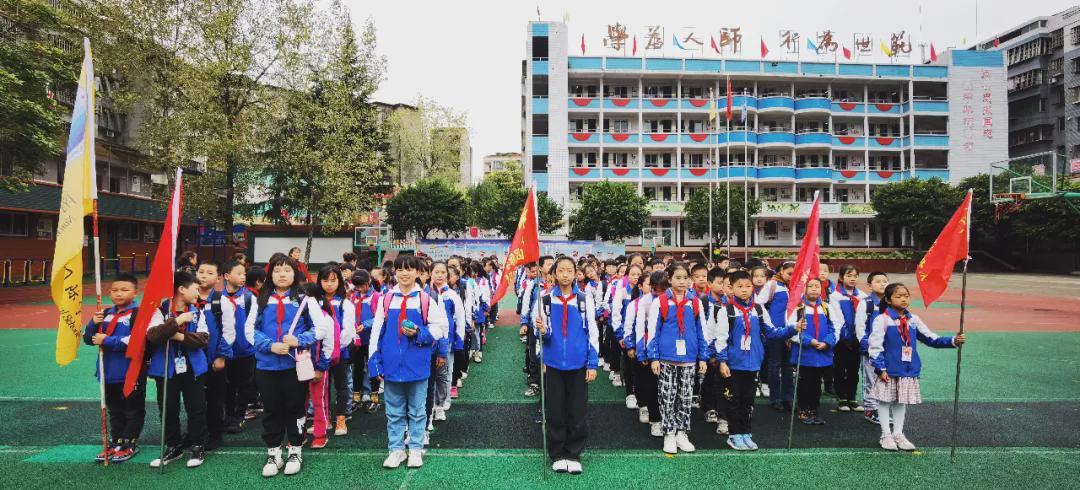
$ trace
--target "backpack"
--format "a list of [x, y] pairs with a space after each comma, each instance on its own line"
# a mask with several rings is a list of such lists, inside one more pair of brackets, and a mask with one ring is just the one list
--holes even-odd
[[[662, 321], [666, 320], [667, 314], [670, 307], [668, 303], [668, 297], [666, 293], [664, 293], [655, 298], [661, 302], [660, 307], [660, 317]], [[694, 296], [692, 304], [695, 318], [698, 318], [700, 313], [700, 299]]]
[[[422, 322], [426, 325], [428, 318], [428, 313], [432, 297], [422, 290], [420, 291], [421, 313]], [[393, 294], [388, 293], [382, 296], [383, 301], [382, 301], [384, 317], [384, 322], [388, 313], [391, 302], [394, 296]], [[374, 297], [372, 299], [373, 305], [377, 299]]]
[[216, 320], [219, 329], [221, 329], [223, 325], [222, 320], [223, 314], [221, 306], [222, 293], [214, 289], [208, 298], [211, 309], [211, 312]]
[[[583, 322], [585, 322], [586, 318], [585, 314], [586, 310], [586, 303], [584, 293], [580, 291], [575, 293], [577, 301], [577, 306]], [[545, 315], [549, 322], [551, 318], [551, 310], [552, 296], [550, 294], [543, 296], [542, 301]]]
[[[728, 334], [728, 342], [731, 343], [733, 336], [734, 325], [736, 321], [736, 315], [735, 306], [729, 303], [725, 306], [729, 329]], [[754, 303], [753, 308], [759, 319], [759, 332], [763, 346], [767, 339], [763, 326], [760, 322], [763, 315], [763, 309], [761, 305]], [[713, 312], [714, 318], [720, 306], [714, 306]]]

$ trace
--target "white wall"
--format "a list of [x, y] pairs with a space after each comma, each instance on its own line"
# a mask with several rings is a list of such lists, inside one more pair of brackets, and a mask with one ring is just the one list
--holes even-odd
[[[346, 237], [313, 237], [311, 253], [309, 263], [322, 263], [333, 261], [341, 262], [342, 254], [353, 250], [353, 239]], [[304, 250], [306, 243], [306, 237], [258, 237], [254, 238], [254, 262], [266, 263], [273, 254], [278, 252], [287, 253], [291, 247], [299, 247]]]

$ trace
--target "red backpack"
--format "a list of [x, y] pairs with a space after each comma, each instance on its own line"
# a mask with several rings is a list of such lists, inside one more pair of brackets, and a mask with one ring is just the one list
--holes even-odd
[[[660, 308], [660, 315], [661, 321], [665, 321], [670, 307], [668, 303], [668, 297], [665, 291], [655, 299], [661, 301]], [[694, 297], [692, 302], [694, 317], [698, 318], [700, 314], [700, 300], [698, 297]]]

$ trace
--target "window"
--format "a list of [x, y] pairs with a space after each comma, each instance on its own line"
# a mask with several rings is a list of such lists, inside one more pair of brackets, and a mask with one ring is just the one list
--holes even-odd
[[850, 235], [849, 230], [848, 223], [843, 221], [834, 221], [833, 224], [835, 237], [837, 240], [841, 240], [846, 241], [850, 239]]
[[1070, 38], [1072, 45], [1080, 45], [1080, 26], [1075, 26], [1070, 28]]
[[683, 153], [683, 166], [687, 167], [696, 168], [705, 166], [705, 161], [706, 155], [702, 154], [691, 154]]
[[705, 132], [705, 121], [701, 120], [684, 120], [684, 132], [693, 133], [700, 133]]
[[645, 186], [643, 189], [643, 195], [650, 201], [655, 201], [657, 194], [657, 188], [652, 186]]
[[547, 75], [539, 75], [533, 77], [533, 86], [532, 95], [536, 98], [546, 98], [549, 94], [549, 81]]
[[1048, 64], [1048, 73], [1052, 76], [1059, 75], [1063, 73], [1063, 58], [1056, 58], [1051, 60]]
[[595, 167], [597, 160], [595, 152], [588, 152], [586, 153], [577, 153], [571, 154], [571, 159], [575, 166], [582, 167]]
[[132, 223], [128, 222], [118, 224], [118, 237], [120, 240], [131, 241], [137, 241], [142, 238], [141, 234], [140, 225], [137, 223]]
[[836, 201], [842, 203], [849, 202], [849, 190], [844, 188], [835, 188], [836, 197]]
[[684, 98], [696, 99], [705, 98], [705, 89], [701, 87], [683, 87], [682, 89]]
[[532, 36], [532, 58], [538, 60], [543, 60], [548, 58], [548, 36]]
[[645, 166], [648, 167], [665, 167], [663, 168], [671, 167], [672, 159], [672, 155], [669, 153], [653, 153], [649, 154], [645, 154]]
[[583, 133], [589, 132], [587, 133], [595, 132], [597, 127], [597, 121], [594, 119], [578, 119], [570, 121], [570, 128], [572, 132]]
[[795, 222], [796, 240], [802, 240], [806, 232], [807, 226], [807, 222], [803, 221]]
[[532, 120], [532, 135], [549, 135], [549, 123], [548, 115], [544, 114], [534, 114]]
[[53, 218], [39, 217], [36, 221], [36, 238], [44, 240], [54, 240], [54, 222]]
[[674, 91], [672, 85], [656, 85], [645, 87], [645, 97], [650, 98], [672, 98]]
[[628, 166], [630, 159], [630, 153], [604, 153], [604, 157], [606, 165], [610, 166], [619, 167], [624, 167]]
[[673, 120], [664, 119], [666, 120], [645, 120], [645, 126], [646, 132], [653, 133], [669, 133], [673, 132], [674, 124]]
[[548, 155], [534, 155], [532, 158], [532, 172], [548, 172]]
[[1009, 92], [1014, 92], [1030, 88], [1042, 84], [1045, 77], [1045, 71], [1041, 69], [1035, 69], [1019, 74], [1008, 79], [1008, 88]]
[[779, 228], [778, 222], [774, 221], [766, 221], [763, 226], [764, 230], [764, 238], [767, 240], [778, 240]]
[[609, 98], [629, 98], [634, 96], [633, 91], [630, 87], [626, 86], [605, 86], [606, 96]]
[[160, 239], [160, 226], [152, 224], [146, 224], [143, 229], [143, 241], [147, 243], [154, 243]]
[[132, 174], [130, 177], [130, 189], [131, 193], [136, 194], [142, 194], [142, 179], [140, 175], [136, 174]]
[[598, 92], [598, 87], [594, 85], [582, 83], [576, 83], [571, 86], [570, 92], [572, 97], [596, 97]]
[[762, 201], [769, 201], [773, 202], [778, 201], [778, 189], [771, 187], [767, 187], [762, 189], [763, 193]]
[[1080, 103], [1080, 86], [1076, 87], [1070, 87], [1068, 90], [1068, 101], [1073, 104]]
[[1059, 117], [1058, 120], [1058, 130], [1061, 131], [1065, 131], [1066, 127], [1065, 118], [1063, 117]]
[[876, 241], [878, 238], [878, 227], [876, 223], [870, 222], [868, 226], [869, 238], [870, 241]]
[[23, 237], [28, 236], [28, 215], [23, 213], [0, 213], [0, 236], [8, 236]]
[[630, 131], [630, 123], [628, 119], [610, 119], [605, 121], [605, 132], [618, 133], [626, 133]]

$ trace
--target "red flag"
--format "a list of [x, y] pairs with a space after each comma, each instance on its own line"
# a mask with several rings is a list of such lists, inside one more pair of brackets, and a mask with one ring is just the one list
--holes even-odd
[[993, 42], [993, 46], [996, 48], [999, 47], [1000, 42], [999, 38], [995, 38]]
[[726, 118], [729, 122], [732, 118], [732, 88], [730, 78], [728, 78], [726, 83], [727, 95], [726, 100], [727, 98], [726, 114]]
[[636, 34], [633, 38], [632, 49], [632, 56], [636, 56], [637, 47], [637, 43]]
[[182, 199], [181, 170], [177, 169], [174, 191], [166, 217], [150, 273], [145, 286], [137, 315], [132, 325], [126, 356], [130, 361], [124, 385], [124, 396], [130, 395], [143, 371], [146, 342], [146, 331], [152, 316], [164, 300], [173, 298], [173, 279], [176, 244], [182, 212]]
[[517, 269], [527, 263], [540, 260], [537, 202], [535, 187], [531, 187], [526, 201], [521, 212], [517, 229], [509, 247], [502, 271], [503, 276], [492, 298], [492, 304], [496, 304], [505, 294], [509, 284], [513, 283]]
[[916, 277], [922, 296], [924, 306], [928, 308], [931, 304], [939, 298], [948, 287], [948, 283], [956, 263], [968, 257], [968, 247], [970, 232], [970, 218], [972, 193], [970, 189], [965, 198], [917, 267], [916, 272]]
[[585, 48], [586, 50], [585, 44], [585, 40], [584, 35], [583, 33], [581, 37], [580, 48], [583, 56], [585, 53]]
[[819, 258], [820, 246], [818, 242], [819, 228], [820, 195], [818, 194], [815, 199], [807, 226], [806, 232], [803, 238], [794, 268], [792, 278], [789, 284], [789, 294], [785, 317], [789, 316], [802, 301], [808, 278], [819, 276], [820, 256]]
[[761, 58], [763, 58], [764, 59], [767, 55], [769, 51], [763, 38], [761, 38], [760, 45]]
[[930, 61], [935, 63], [938, 59], [938, 57], [933, 43], [930, 44], [930, 45]]
[[717, 54], [721, 54], [720, 50], [719, 50], [714, 38], [711, 34], [710, 37], [710, 43], [711, 47]]
[[843, 47], [842, 52], [843, 50], [843, 55], [846, 59], [850, 60], [852, 56], [852, 54], [851, 50], [845, 47]]

